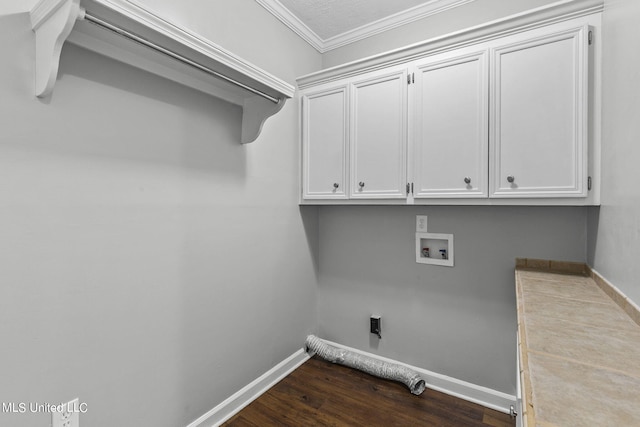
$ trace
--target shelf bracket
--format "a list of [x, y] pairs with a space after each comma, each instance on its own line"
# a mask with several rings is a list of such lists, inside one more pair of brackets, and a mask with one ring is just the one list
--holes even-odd
[[264, 123], [267, 119], [281, 110], [285, 103], [285, 99], [280, 99], [278, 103], [274, 103], [264, 98], [254, 96], [245, 100], [243, 106], [243, 112], [241, 136], [241, 143], [246, 144], [255, 141], [260, 134]]
[[64, 43], [69, 36], [77, 19], [82, 13], [80, 6], [80, 0], [43, 0], [31, 12], [32, 29], [35, 33], [36, 45], [35, 76], [35, 96], [42, 98], [48, 96], [52, 91], [57, 77], [62, 47]]

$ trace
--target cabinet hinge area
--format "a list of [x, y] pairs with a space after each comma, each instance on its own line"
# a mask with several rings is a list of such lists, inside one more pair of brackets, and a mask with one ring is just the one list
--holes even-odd
[[591, 30], [589, 31], [588, 32], [588, 44], [591, 45], [593, 44], [593, 31]]
[[406, 191], [407, 197], [410, 194], [414, 195], [413, 194], [413, 183], [407, 183], [406, 186]]
[[408, 73], [407, 76], [407, 84], [410, 84], [415, 83], [415, 73]]
[[587, 187], [588, 191], [591, 191], [592, 187], [592, 177], [590, 176], [588, 176], [587, 183]]

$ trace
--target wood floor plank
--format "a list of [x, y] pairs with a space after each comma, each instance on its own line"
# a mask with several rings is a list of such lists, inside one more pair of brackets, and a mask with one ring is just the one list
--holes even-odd
[[[298, 392], [303, 396], [309, 400], [308, 396], [323, 396], [322, 403], [318, 410], [341, 422], [341, 425], [357, 425], [358, 421], [368, 416], [371, 408], [371, 401], [369, 397], [370, 390], [363, 391], [345, 387], [344, 384], [339, 382], [340, 378], [333, 378], [333, 381], [324, 381], [316, 384], [306, 382], [303, 377], [296, 385]], [[386, 422], [389, 426], [394, 420], [393, 412], [389, 414], [383, 413], [380, 418], [382, 422]], [[275, 389], [275, 393], [279, 392]]]
[[515, 422], [510, 416], [452, 396], [428, 389], [419, 396], [412, 395], [406, 386], [398, 382], [380, 379], [360, 371], [334, 364], [315, 357], [309, 360], [225, 423], [225, 427], [284, 426], [386, 426], [491, 427], [514, 427]]
[[500, 418], [491, 413], [485, 413], [483, 417], [483, 422], [487, 425], [494, 427], [511, 427], [513, 424], [509, 421], [505, 420], [504, 417]]

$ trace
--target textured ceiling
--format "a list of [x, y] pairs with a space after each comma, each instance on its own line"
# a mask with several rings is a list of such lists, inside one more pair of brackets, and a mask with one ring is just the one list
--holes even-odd
[[281, 4], [301, 20], [316, 34], [321, 38], [325, 40], [344, 33], [348, 31], [387, 17], [422, 4], [435, 2], [433, 0], [429, 1], [421, 0], [279, 0]]

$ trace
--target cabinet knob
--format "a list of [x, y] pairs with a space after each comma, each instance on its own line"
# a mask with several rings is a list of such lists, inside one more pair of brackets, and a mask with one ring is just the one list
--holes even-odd
[[507, 180], [509, 183], [513, 183], [515, 179], [516, 178], [512, 175], [508, 175], [510, 176], [507, 176]]
[[334, 183], [333, 186], [334, 189], [338, 189], [339, 188], [339, 184], [338, 183]]
[[471, 179], [470, 177], [466, 177], [465, 176], [464, 181], [466, 184], [470, 184], [471, 183]]
[[361, 189], [365, 186], [365, 183], [362, 181], [360, 181], [359, 184], [358, 184]]

